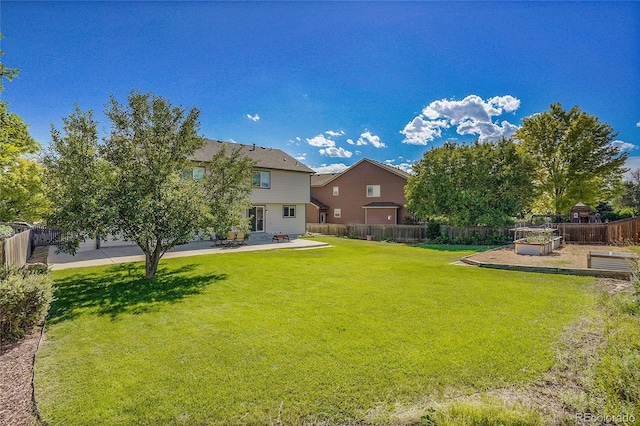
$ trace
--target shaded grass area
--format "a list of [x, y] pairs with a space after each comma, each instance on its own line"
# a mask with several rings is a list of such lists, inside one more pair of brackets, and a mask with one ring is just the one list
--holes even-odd
[[[535, 378], [554, 363], [553, 345], [565, 324], [592, 307], [595, 301], [587, 278], [498, 271], [449, 265], [470, 251], [444, 251], [335, 238], [327, 239], [333, 246], [324, 250], [253, 252], [162, 260], [157, 282], [144, 281], [142, 264], [57, 271], [55, 275], [58, 290], [49, 321], [48, 340], [39, 355], [36, 375], [37, 395], [44, 418], [51, 424], [283, 424], [363, 422], [382, 425], [394, 420], [398, 407], [441, 397], [452, 389], [461, 394], [521, 383]], [[423, 423], [429, 420], [418, 414], [415, 420]]]

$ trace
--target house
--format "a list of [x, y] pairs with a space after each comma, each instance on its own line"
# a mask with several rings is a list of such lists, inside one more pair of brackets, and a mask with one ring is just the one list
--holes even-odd
[[405, 207], [406, 201], [404, 188], [410, 175], [402, 170], [370, 159], [364, 158], [341, 173], [325, 174], [316, 174], [311, 176], [311, 201], [307, 206], [307, 219], [310, 223], [367, 224], [402, 224], [406, 218], [410, 216]]
[[253, 171], [253, 183], [254, 187], [251, 196], [253, 207], [246, 213], [251, 219], [251, 233], [252, 239], [261, 235], [285, 234], [292, 235], [300, 235], [305, 233], [306, 219], [306, 204], [310, 202], [310, 176], [314, 171], [279, 149], [212, 140], [206, 140], [205, 145], [190, 158], [195, 164], [191, 174], [195, 178], [204, 176], [207, 164], [215, 153], [219, 152], [226, 143], [229, 150], [240, 147], [243, 154], [255, 161], [256, 165]]

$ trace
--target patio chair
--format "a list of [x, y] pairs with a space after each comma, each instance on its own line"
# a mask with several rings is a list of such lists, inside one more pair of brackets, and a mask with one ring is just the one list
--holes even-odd
[[236, 232], [234, 231], [228, 231], [227, 237], [224, 243], [225, 245], [229, 245], [234, 243], [236, 239]]
[[238, 231], [235, 238], [234, 242], [240, 245], [244, 245], [246, 242], [247, 235], [245, 232], [239, 231]]

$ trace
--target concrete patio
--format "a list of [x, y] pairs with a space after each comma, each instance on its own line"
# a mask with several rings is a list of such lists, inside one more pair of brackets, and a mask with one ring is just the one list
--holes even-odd
[[[53, 270], [91, 266], [107, 265], [131, 262], [144, 261], [145, 257], [141, 249], [135, 244], [123, 242], [123, 246], [112, 243], [98, 250], [87, 244], [81, 246], [75, 256], [63, 253], [55, 254], [57, 247], [53, 246], [49, 247], [48, 260], [49, 267]], [[210, 241], [195, 241], [175, 247], [164, 255], [162, 259], [210, 254], [237, 253], [241, 252], [282, 249], [294, 249], [301, 250], [328, 247], [327, 243], [305, 239], [291, 239], [291, 241], [279, 243], [271, 242], [251, 242], [244, 245], [216, 246]]]

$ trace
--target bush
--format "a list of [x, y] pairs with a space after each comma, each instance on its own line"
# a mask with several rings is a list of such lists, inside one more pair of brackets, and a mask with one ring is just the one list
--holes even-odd
[[12, 268], [4, 268], [0, 273], [0, 334], [3, 339], [19, 339], [29, 332], [36, 324], [43, 320], [47, 313], [53, 297], [53, 280], [51, 274], [48, 270], [40, 268], [33, 270], [20, 271]]
[[440, 231], [440, 224], [437, 222], [432, 220], [428, 222], [426, 229], [426, 236], [429, 241], [439, 238], [441, 236]]
[[0, 225], [0, 240], [2, 240], [10, 237], [14, 235], [14, 232], [12, 227], [4, 225]]

